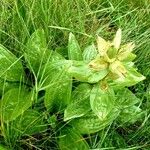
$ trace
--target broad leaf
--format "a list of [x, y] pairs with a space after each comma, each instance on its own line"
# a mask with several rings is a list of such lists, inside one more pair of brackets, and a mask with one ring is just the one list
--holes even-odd
[[124, 124], [132, 124], [141, 119], [142, 119], [145, 112], [143, 111], [142, 110], [142, 109], [134, 105], [132, 106], [131, 106], [125, 109], [123, 109], [118, 118], [119, 121]]
[[41, 70], [38, 75], [38, 78], [39, 86], [41, 86], [41, 87], [49, 85], [50, 81], [51, 83], [52, 77], [54, 77], [55, 75], [58, 76], [56, 75], [58, 74], [54, 74], [59, 70], [60, 73], [63, 68], [62, 67], [67, 65], [67, 64], [71, 65], [72, 63], [69, 61], [65, 60], [63, 56], [62, 56], [58, 53], [56, 51], [52, 51], [51, 56], [49, 62], [48, 62], [45, 64], [41, 66]]
[[45, 77], [45, 83], [44, 83], [46, 90], [45, 98], [44, 102], [47, 109], [50, 110], [51, 110], [52, 107], [54, 107], [58, 110], [57, 111], [62, 109], [67, 106], [70, 102], [70, 99], [72, 87], [72, 81], [71, 77], [67, 74], [67, 70], [69, 66], [70, 66], [69, 61], [63, 60], [61, 61], [54, 62], [49, 65], [49, 67], [47, 67], [47, 72], [46, 70], [47, 77]]
[[0, 100], [0, 115], [2, 120], [6, 122], [11, 121], [15, 119], [31, 106], [33, 101], [34, 96], [33, 92], [30, 92], [26, 89], [22, 87], [23, 88], [19, 87], [21, 88], [16, 88], [12, 89], [5, 93], [3, 97], [2, 96], [2, 100]]
[[61, 133], [58, 143], [61, 150], [68, 150], [66, 149], [71, 150], [88, 150], [90, 149], [87, 143], [83, 137], [79, 134], [77, 130], [76, 130], [72, 128], [66, 127], [62, 129], [61, 132]]
[[80, 100], [86, 97], [89, 97], [89, 95], [91, 91], [92, 86], [90, 84], [86, 83], [81, 83], [73, 90], [72, 95], [72, 100], [74, 103], [77, 99]]
[[105, 120], [109, 114], [110, 114], [113, 109], [115, 109], [115, 95], [113, 89], [110, 87], [105, 87], [108, 89], [103, 89], [102, 84], [98, 84], [94, 86], [91, 92], [90, 99], [91, 109], [92, 107], [93, 112], [97, 115], [100, 120]]
[[87, 64], [86, 64], [81, 61], [79, 62], [74, 62], [73, 66], [70, 67], [68, 71], [71, 76], [76, 78], [76, 79], [80, 81], [85, 82], [87, 81], [88, 83], [88, 79], [89, 77], [92, 73], [90, 69]]
[[73, 93], [75, 94], [72, 94], [77, 96], [73, 96], [72, 99], [73, 102], [70, 104], [69, 104], [64, 113], [64, 121], [71, 120], [69, 119], [77, 118], [83, 116], [89, 111], [90, 111], [91, 107], [90, 109], [90, 100], [89, 98], [91, 90], [91, 86], [89, 84], [83, 83], [81, 84], [77, 87]]
[[96, 83], [101, 80], [108, 74], [108, 70], [107, 69], [103, 69], [99, 71], [93, 70], [92, 67], [91, 69], [89, 65], [83, 62], [80, 61], [76, 62], [78, 61], [74, 61], [72, 66], [70, 67], [68, 71], [71, 76], [76, 78], [78, 80], [82, 82], [95, 83]]
[[99, 119], [93, 112], [88, 113], [87, 115], [76, 119], [73, 119], [70, 123], [73, 127], [77, 129], [81, 134], [89, 134], [97, 132], [103, 129], [109, 125], [115, 120], [118, 115], [118, 110], [115, 108], [104, 120]]
[[120, 89], [116, 91], [117, 102], [118, 102], [117, 104], [119, 108], [121, 113], [120, 114], [118, 118], [118, 120], [122, 122], [123, 123], [133, 123], [137, 121], [137, 120], [141, 118], [144, 112], [138, 107], [134, 104], [136, 104], [140, 102], [140, 99], [135, 96], [129, 89], [125, 88], [121, 89]]
[[125, 77], [121, 77], [115, 80], [114, 81], [112, 84], [113, 85], [115, 85], [119, 87], [129, 87], [134, 85], [141, 81], [142, 81], [146, 78], [145, 77], [136, 71], [137, 70], [132, 67], [128, 67], [127, 70], [127, 74], [126, 72]]
[[11, 127], [12, 125], [14, 132], [15, 130], [15, 134], [16, 132], [20, 135], [32, 135], [38, 133], [42, 133], [40, 132], [46, 131], [47, 127], [48, 126], [44, 123], [43, 118], [39, 112], [35, 110], [30, 109], [26, 111], [21, 115], [14, 121], [12, 122]]
[[140, 103], [140, 99], [135, 96], [135, 94], [134, 94], [128, 89], [126, 88], [122, 88], [124, 89], [117, 90], [116, 94], [117, 102], [118, 106], [122, 109], [132, 106], [138, 103], [139, 101]]
[[72, 33], [69, 34], [68, 49], [68, 56], [70, 60], [82, 60], [83, 58], [82, 57], [82, 53], [79, 45], [75, 37]]
[[0, 47], [0, 67], [1, 65], [0, 70], [0, 78], [5, 80], [12, 81], [20, 81], [22, 77], [23, 73], [23, 69], [21, 61], [13, 54], [4, 47], [1, 44]]
[[12, 82], [4, 80], [0, 78], [0, 96], [1, 96], [3, 92], [4, 95], [4, 93], [13, 88], [15, 88], [19, 86], [20, 84], [20, 82]]
[[91, 45], [85, 48], [82, 55], [83, 55], [83, 59], [85, 62], [89, 62], [94, 59], [96, 58], [97, 54], [97, 50], [94, 44]]
[[41, 66], [49, 61], [51, 53], [52, 52], [47, 49], [47, 47], [46, 40], [44, 32], [44, 30], [39, 29], [37, 30], [32, 34], [30, 39], [28, 41], [26, 47], [25, 53], [24, 55], [30, 69], [36, 73], [38, 72]]

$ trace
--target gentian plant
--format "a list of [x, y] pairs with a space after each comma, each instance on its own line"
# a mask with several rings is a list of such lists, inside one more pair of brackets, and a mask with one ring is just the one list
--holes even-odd
[[[118, 29], [112, 42], [105, 40], [99, 36], [96, 37], [96, 46], [94, 43], [88, 46], [82, 51], [75, 37], [71, 32], [69, 35], [67, 59], [62, 55], [56, 51], [50, 50], [48, 49], [43, 29], [37, 29], [31, 36], [27, 43], [22, 56], [18, 58], [4, 47], [0, 44], [0, 60], [1, 64], [0, 73], [0, 93], [1, 97], [0, 104], [0, 120], [1, 124], [0, 131], [1, 136], [6, 137], [5, 129], [9, 125], [13, 126], [12, 131], [16, 139], [28, 135], [40, 134], [42, 132], [47, 132], [50, 127], [58, 135], [57, 141], [60, 149], [77, 149], [88, 150], [89, 148], [88, 142], [81, 136], [98, 132], [109, 126], [115, 121], [126, 124], [131, 124], [140, 119], [143, 114], [139, 105], [140, 101], [128, 88], [145, 79], [144, 76], [137, 72], [133, 62], [136, 56], [133, 52], [135, 46], [133, 43], [121, 44], [121, 29]], [[40, 107], [44, 105], [44, 109]], [[42, 113], [43, 117], [39, 117]]]

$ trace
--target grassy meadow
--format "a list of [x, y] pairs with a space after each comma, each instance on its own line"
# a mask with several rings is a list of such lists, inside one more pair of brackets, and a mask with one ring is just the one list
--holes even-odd
[[[5, 122], [0, 111], [0, 150], [55, 150], [60, 149], [65, 150], [71, 150], [70, 145], [76, 150], [84, 150], [88, 149], [95, 150], [150, 150], [150, 69], [150, 0], [66, 0], [0, 0], [0, 44], [2, 45], [17, 57], [22, 63], [24, 68], [27, 80], [25, 84], [29, 85], [29, 90], [35, 85], [36, 96], [37, 98], [32, 106], [27, 110], [25, 118], [20, 116], [18, 120], [16, 121]], [[142, 117], [138, 119], [132, 124], [121, 123], [116, 119], [108, 126], [97, 132], [90, 134], [83, 134], [80, 139], [71, 137], [70, 134], [70, 140], [58, 144], [58, 139], [61, 138], [60, 129], [67, 125], [67, 122], [64, 123], [62, 110], [44, 111], [46, 110], [43, 102], [46, 86], [42, 87], [42, 81], [39, 87], [37, 82], [38, 78], [33, 72], [33, 75], [29, 69], [31, 67], [26, 67], [24, 53], [28, 47], [27, 44], [32, 35], [36, 30], [41, 29], [44, 33], [46, 42], [46, 46], [49, 50], [58, 52], [58, 53], [63, 55], [66, 59], [68, 58], [67, 54], [69, 33], [72, 32], [75, 36], [80, 46], [82, 51], [93, 42], [96, 42], [95, 38], [97, 34], [107, 40], [112, 40], [118, 28], [122, 28], [122, 43], [133, 42], [136, 44], [133, 52], [137, 55], [134, 61], [139, 72], [146, 77], [146, 79], [129, 88], [135, 95], [140, 100], [138, 104], [141, 110]], [[20, 87], [24, 83], [18, 81], [13, 83], [6, 79], [0, 83], [4, 82], [4, 84], [0, 90], [0, 102], [5, 98], [4, 87], [8, 86], [8, 92], [19, 83]], [[27, 125], [31, 122], [27, 120], [30, 116], [34, 118], [41, 118], [43, 122], [40, 121], [35, 123], [33, 129], [30, 125], [28, 129]], [[84, 139], [88, 144], [88, 148], [84, 145], [79, 148], [75, 146]], [[79, 83], [73, 80], [73, 90], [77, 87]], [[47, 88], [57, 90], [57, 86], [52, 84]], [[56, 85], [59, 85], [59, 78], [55, 78]], [[0, 69], [5, 64], [0, 62]], [[36, 127], [36, 123], [41, 123], [41, 126]], [[0, 74], [0, 82], [4, 76]], [[14, 90], [14, 94], [9, 97], [13, 98], [16, 93]], [[21, 134], [16, 131], [23, 129]], [[2, 109], [2, 104], [0, 104], [0, 109]], [[22, 123], [24, 123], [24, 127], [21, 127]], [[61, 146], [66, 144], [70, 146]], [[0, 60], [1, 62], [1, 52], [0, 54]], [[8, 114], [12, 112], [8, 110]], [[127, 120], [130, 116], [126, 116]], [[38, 130], [41, 132], [33, 132]], [[32, 113], [37, 110], [37, 113]], [[15, 106], [14, 109], [18, 109]], [[38, 72], [39, 77], [40, 72]]]

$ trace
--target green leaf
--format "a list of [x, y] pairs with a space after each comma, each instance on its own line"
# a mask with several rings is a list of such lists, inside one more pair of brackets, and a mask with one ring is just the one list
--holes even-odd
[[0, 47], [0, 67], [1, 65], [0, 70], [0, 78], [5, 80], [12, 81], [20, 81], [22, 77], [23, 73], [23, 69], [21, 61], [13, 54], [4, 47], [1, 44]]
[[30, 109], [26, 111], [21, 115], [14, 121], [13, 121], [11, 125], [16, 134], [18, 131], [19, 135], [32, 135], [38, 133], [42, 133], [40, 132], [46, 131], [47, 127], [48, 126], [44, 123], [42, 115], [37, 111], [35, 110]]
[[0, 100], [0, 115], [2, 119], [6, 122], [7, 122], [11, 121], [15, 119], [20, 115], [32, 105], [33, 99], [34, 97], [33, 92], [30, 92], [26, 89], [22, 87], [23, 88], [19, 87], [21, 88], [16, 88], [12, 89], [5, 93], [3, 97], [2, 96], [2, 100]]
[[111, 59], [112, 59], [116, 57], [118, 50], [116, 48], [112, 47], [108, 49], [107, 54], [110, 60]]
[[58, 110], [64, 109], [64, 107], [70, 103], [71, 92], [72, 86], [72, 78], [68, 75], [66, 70], [67, 70], [70, 65], [70, 61], [62, 60], [63, 61], [59, 61], [51, 63], [47, 69], [46, 74], [47, 72], [47, 77], [44, 78], [45, 80], [44, 86], [46, 87], [46, 91], [45, 98], [44, 102], [47, 109], [50, 110], [54, 107]]
[[61, 150], [68, 150], [66, 149], [71, 150], [88, 150], [90, 149], [87, 143], [83, 137], [77, 132], [78, 131], [69, 127], [66, 127], [62, 129], [61, 132], [61, 133], [58, 143]]
[[94, 59], [96, 58], [97, 54], [97, 50], [94, 44], [91, 45], [85, 48], [82, 55], [83, 55], [83, 59], [85, 62], [89, 62]]
[[121, 109], [125, 109], [126, 108], [134, 105], [138, 103], [139, 101], [140, 103], [140, 99], [135, 96], [136, 95], [132, 93], [129, 89], [125, 88], [119, 90], [117, 90], [116, 94], [117, 100], [118, 104], [117, 102], [118, 105]]
[[104, 69], [99, 71], [96, 71], [91, 68], [90, 67], [89, 65], [81, 61], [74, 61], [72, 66], [69, 68], [68, 72], [71, 76], [77, 78], [75, 79], [82, 82], [95, 83], [96, 83], [104, 78], [108, 73], [108, 69]]
[[51, 54], [51, 50], [50, 52], [47, 48], [46, 40], [44, 32], [44, 30], [39, 29], [37, 30], [32, 34], [30, 39], [28, 41], [26, 46], [27, 48], [25, 50], [25, 58], [27, 62], [30, 69], [36, 73], [38, 72], [41, 66], [49, 61]]
[[126, 72], [125, 77], [121, 77], [113, 81], [115, 82], [111, 84], [114, 85], [115, 85], [119, 87], [126, 87], [124, 86], [128, 87], [132, 86], [138, 83], [139, 82], [144, 80], [146, 78], [144, 76], [137, 72], [135, 68], [131, 67], [128, 67], [127, 70], [127, 74]]
[[136, 57], [136, 55], [132, 53], [129, 53], [127, 57], [122, 61], [125, 62], [132, 62]]
[[90, 84], [86, 83], [81, 83], [73, 90], [72, 95], [72, 101], [75, 102], [78, 98], [78, 100], [89, 97], [91, 90], [92, 86]]
[[73, 127], [77, 129], [81, 134], [89, 134], [97, 132], [103, 129], [112, 123], [114, 120], [118, 115], [118, 111], [117, 109], [113, 109], [113, 110], [110, 115], [106, 116], [108, 117], [104, 119], [106, 120], [102, 120], [97, 117], [97, 115], [96, 115], [92, 112], [89, 113], [85, 116], [79, 118], [73, 119], [70, 123]]
[[57, 52], [56, 51], [52, 51], [51, 53], [51, 57], [49, 62], [53, 62], [63, 60], [65, 60], [65, 58]]
[[82, 62], [83, 61], [77, 62], [78, 61], [74, 62], [73, 61], [73, 66], [70, 67], [68, 71], [68, 72], [71, 76], [76, 78], [78, 80], [84, 82], [88, 82], [88, 79], [89, 77], [92, 73], [88, 65]]
[[71, 120], [69, 119], [77, 118], [83, 116], [89, 111], [90, 111], [91, 107], [90, 109], [90, 100], [89, 98], [91, 90], [91, 86], [90, 85], [85, 83], [81, 83], [73, 92], [72, 103], [68, 105], [69, 106], [65, 109], [64, 116], [64, 121]]
[[145, 112], [146, 111], [142, 111], [142, 109], [134, 105], [132, 106], [131, 106], [125, 109], [123, 109], [118, 118], [119, 121], [124, 124], [133, 124], [137, 121], [143, 118], [143, 116]]
[[129, 89], [125, 88], [121, 89], [116, 91], [117, 102], [118, 102], [117, 104], [119, 108], [121, 113], [120, 114], [118, 118], [119, 121], [123, 123], [131, 124], [134, 123], [143, 116], [144, 111], [143, 111], [138, 107], [134, 104], [136, 104], [140, 103], [140, 99], [135, 96], [136, 95], [132, 93]]
[[93, 112], [97, 115], [100, 120], [104, 120], [106, 119], [108, 115], [110, 115], [111, 112], [114, 108], [115, 110], [115, 98], [116, 100], [115, 95], [113, 89], [110, 87], [109, 87], [106, 89], [102, 89], [102, 85], [97, 84], [97, 85], [94, 86], [91, 92], [90, 99], [91, 109], [92, 107]]
[[[64, 109], [70, 102], [71, 91], [72, 83], [71, 79], [69, 77], [65, 76], [60, 76], [60, 80], [58, 77], [58, 80], [52, 83], [53, 86], [49, 88], [46, 89], [45, 98], [44, 100], [45, 106], [49, 111], [55, 107], [56, 110], [57, 108], [57, 111]], [[63, 81], [61, 80], [63, 77]]]
[[4, 80], [0, 78], [0, 96], [1, 96], [3, 92], [4, 95], [4, 93], [13, 88], [15, 88], [19, 86], [20, 84], [20, 82], [12, 82]]
[[83, 60], [82, 55], [82, 53], [79, 45], [75, 37], [72, 33], [69, 34], [68, 49], [68, 56], [70, 60]]
[[51, 54], [51, 56], [49, 62], [45, 63], [47, 64], [42, 65], [40, 71], [38, 75], [38, 82], [40, 87], [47, 86], [48, 86], [52, 79], [52, 77], [54, 78], [55, 76], [55, 72], [57, 77], [57, 72], [60, 73], [66, 65], [66, 68], [70, 66], [72, 64], [68, 59], [68, 61], [64, 59], [64, 57], [60, 55], [60, 54], [55, 51], [54, 50]]

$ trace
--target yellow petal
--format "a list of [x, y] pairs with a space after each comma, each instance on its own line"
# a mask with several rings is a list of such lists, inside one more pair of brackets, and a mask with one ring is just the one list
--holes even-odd
[[121, 36], [122, 32], [120, 28], [119, 28], [116, 33], [114, 40], [113, 39], [113, 44], [116, 49], [119, 49], [121, 42]]
[[109, 68], [112, 73], [118, 75], [118, 77], [123, 77], [124, 75], [124, 73], [125, 75], [127, 71], [126, 70], [122, 63], [120, 61], [116, 61], [114, 62], [111, 64], [110, 64]]
[[101, 56], [104, 56], [104, 53], [105, 55], [110, 45], [110, 43], [106, 41], [102, 38], [99, 36], [98, 35], [97, 40], [98, 51]]
[[132, 42], [128, 43], [122, 46], [120, 50], [119, 51], [119, 52], [123, 52], [127, 51], [132, 52], [135, 46], [136, 45]]
[[135, 44], [133, 43], [129, 43], [125, 45], [120, 49], [118, 56], [118, 59], [121, 60], [123, 60], [127, 58], [128, 56], [133, 50], [135, 46]]
[[89, 67], [97, 71], [104, 70], [102, 69], [107, 69], [108, 65], [108, 63], [106, 62], [101, 58], [93, 60], [89, 63]]

